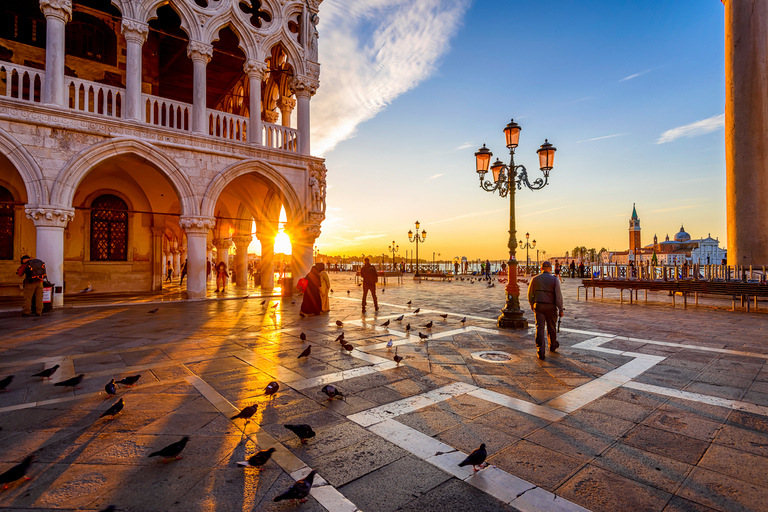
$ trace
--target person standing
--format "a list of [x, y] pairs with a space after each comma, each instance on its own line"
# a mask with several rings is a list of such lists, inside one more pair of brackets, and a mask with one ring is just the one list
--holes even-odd
[[228, 275], [227, 266], [224, 261], [220, 261], [216, 266], [216, 286], [217, 284], [216, 292], [224, 292], [226, 288], [227, 284]]
[[318, 267], [319, 264], [315, 264], [305, 278], [307, 279], [307, 285], [303, 295], [303, 300], [301, 305], [300, 314], [302, 317], [312, 314], [321, 314], [320, 271]]
[[561, 275], [562, 267], [562, 266], [557, 259], [555, 262], [555, 269], [554, 267], [555, 275], [559, 282], [563, 283], [563, 279]]
[[578, 267], [579, 277], [582, 278], [584, 278], [585, 266], [582, 260], [579, 264]]
[[211, 261], [208, 259], [206, 259], [206, 280], [207, 282], [210, 278], [211, 271], [212, 267]]
[[371, 293], [374, 305], [375, 311], [379, 310], [377, 301], [376, 288], [376, 284], [378, 280], [378, 274], [375, 268], [370, 263], [369, 258], [365, 258], [363, 267], [361, 269], [360, 274], [363, 281], [362, 285], [363, 289], [362, 304], [362, 312], [365, 313], [366, 309], [368, 291], [372, 292]]
[[490, 281], [490, 270], [491, 264], [490, 266], [490, 261], [487, 259], [485, 263], [485, 274], [486, 280]]
[[179, 283], [180, 287], [183, 282], [184, 278], [187, 274], [187, 259], [185, 259], [185, 260], [181, 267], [180, 276], [180, 281]]
[[557, 341], [556, 324], [557, 316], [563, 317], [564, 313], [563, 300], [559, 280], [551, 274], [552, 266], [548, 260], [542, 264], [542, 273], [532, 278], [528, 287], [528, 300], [535, 314], [536, 342], [538, 359], [545, 360], [545, 327], [549, 343], [549, 352], [554, 352], [560, 347]]
[[173, 269], [172, 262], [169, 260], [167, 263], [166, 269], [167, 275], [166, 282], [172, 282]]
[[329, 298], [329, 293], [331, 285], [330, 280], [329, 273], [325, 269], [325, 263], [318, 263], [317, 266], [318, 266], [320, 281], [321, 310], [321, 311], [326, 312], [330, 311]]
[[20, 261], [21, 265], [17, 270], [17, 276], [23, 277], [24, 299], [22, 316], [29, 317], [32, 313], [32, 301], [35, 300], [35, 315], [39, 317], [42, 313], [43, 309], [43, 282], [46, 277], [44, 261], [37, 259], [32, 259], [27, 255], [23, 255]]
[[570, 275], [571, 278], [575, 278], [576, 272], [576, 267], [575, 262], [576, 261], [572, 260], [569, 265]]

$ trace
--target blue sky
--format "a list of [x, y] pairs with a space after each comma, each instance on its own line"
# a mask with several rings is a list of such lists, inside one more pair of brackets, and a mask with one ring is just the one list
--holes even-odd
[[521, 0], [324, 0], [320, 12], [321, 87], [312, 101], [313, 153], [324, 155], [328, 169], [328, 216], [316, 245], [325, 254], [383, 254], [393, 240], [410, 251], [406, 233], [417, 219], [428, 232], [428, 242], [420, 248], [420, 255], [499, 259], [507, 257], [508, 200], [479, 189], [473, 154], [484, 142], [501, 160], [508, 162], [502, 130], [512, 117], [523, 127], [515, 163], [526, 165], [532, 179], [541, 175], [535, 150], [548, 138], [558, 149], [549, 185], [541, 191], [520, 190], [516, 195], [518, 239], [528, 230], [546, 255], [560, 255], [578, 245], [619, 250], [628, 246], [627, 226], [633, 203], [637, 203], [645, 243], [650, 243], [654, 233], [673, 236], [682, 223], [693, 238], [710, 234], [725, 241], [725, 217], [723, 5], [718, 0], [611, 1]]

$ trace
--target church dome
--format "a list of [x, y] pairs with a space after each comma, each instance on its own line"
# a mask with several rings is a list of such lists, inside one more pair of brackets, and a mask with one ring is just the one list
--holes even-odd
[[683, 226], [681, 225], [680, 231], [674, 236], [674, 240], [678, 242], [685, 242], [691, 240], [691, 236], [686, 232], [685, 231]]

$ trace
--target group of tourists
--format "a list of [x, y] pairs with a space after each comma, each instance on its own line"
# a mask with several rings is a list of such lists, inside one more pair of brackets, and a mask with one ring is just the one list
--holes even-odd
[[299, 289], [303, 291], [303, 299], [300, 311], [300, 316], [315, 315], [330, 311], [329, 299], [330, 287], [330, 278], [324, 263], [316, 263], [311, 269], [305, 278], [301, 279], [298, 285]]

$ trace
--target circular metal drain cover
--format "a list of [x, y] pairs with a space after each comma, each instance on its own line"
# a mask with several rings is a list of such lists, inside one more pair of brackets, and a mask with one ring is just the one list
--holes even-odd
[[496, 363], [506, 363], [515, 360], [517, 357], [510, 354], [502, 351], [480, 351], [472, 354], [473, 358], [487, 362]]

